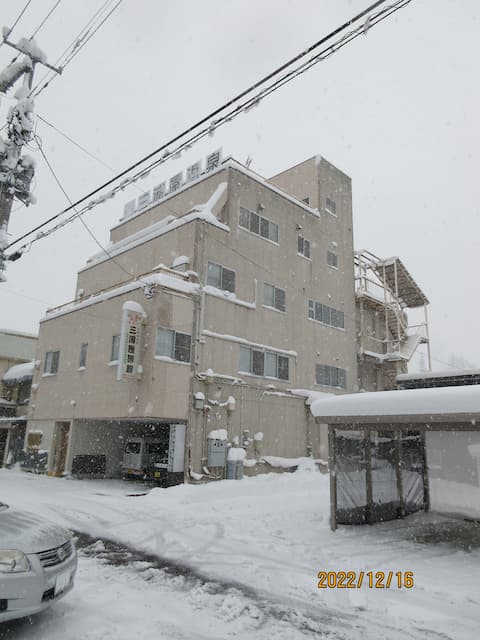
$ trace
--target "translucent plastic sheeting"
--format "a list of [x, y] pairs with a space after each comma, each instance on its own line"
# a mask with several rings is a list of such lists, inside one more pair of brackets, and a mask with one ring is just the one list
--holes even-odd
[[409, 514], [417, 511], [423, 509], [425, 505], [424, 492], [424, 456], [423, 445], [420, 433], [415, 431], [403, 431], [401, 434], [400, 451], [404, 513]]
[[367, 512], [366, 465], [364, 431], [335, 430], [337, 501], [336, 517], [338, 523], [349, 524], [360, 524], [366, 522]]
[[426, 434], [426, 454], [429, 474], [430, 506], [432, 510], [457, 514], [476, 519], [480, 517], [480, 431], [451, 431], [431, 432]]
[[390, 431], [381, 431], [371, 430], [370, 436], [371, 475], [372, 491], [372, 515], [374, 521], [389, 520], [400, 516], [400, 497], [397, 472], [398, 460], [398, 454], [397, 449], [398, 443], [394, 433]]

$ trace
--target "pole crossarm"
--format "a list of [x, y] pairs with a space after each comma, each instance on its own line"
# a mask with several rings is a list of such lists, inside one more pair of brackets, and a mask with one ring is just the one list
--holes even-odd
[[4, 37], [3, 42], [17, 51], [29, 57], [33, 63], [39, 63], [58, 74], [62, 74], [62, 67], [56, 67], [48, 63], [44, 54], [36, 44], [34, 40], [30, 40], [23, 38], [16, 44]]

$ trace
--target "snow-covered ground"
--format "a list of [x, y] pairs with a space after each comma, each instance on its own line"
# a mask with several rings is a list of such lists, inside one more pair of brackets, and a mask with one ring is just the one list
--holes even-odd
[[[96, 551], [104, 549], [102, 542], [81, 552], [75, 590], [40, 617], [0, 626], [0, 638], [120, 640], [154, 633], [157, 638], [322, 638], [410, 638], [470, 640], [477, 637], [480, 614], [480, 590], [477, 585], [480, 566], [480, 541], [473, 525], [461, 531], [459, 542], [436, 542], [456, 523], [443, 516], [423, 514], [371, 527], [342, 527], [333, 534], [328, 524], [329, 492], [328, 477], [306, 467], [293, 474], [268, 474], [239, 481], [224, 481], [202, 486], [184, 485], [168, 489], [145, 490], [141, 485], [110, 481], [65, 480], [27, 474], [14, 470], [0, 470], [0, 499], [101, 540], [112, 540], [151, 556], [115, 565]], [[415, 586], [411, 589], [317, 589], [317, 572], [322, 571], [413, 571]], [[162, 571], [161, 565], [171, 566], [173, 571]], [[151, 562], [154, 555], [162, 561]]]

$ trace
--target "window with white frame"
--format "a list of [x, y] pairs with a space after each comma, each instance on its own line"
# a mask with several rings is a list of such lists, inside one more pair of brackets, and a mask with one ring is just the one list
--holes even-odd
[[306, 239], [302, 236], [298, 234], [297, 241], [297, 252], [298, 254], [310, 259], [311, 257], [310, 245], [310, 241]]
[[332, 199], [328, 197], [326, 197], [326, 202], [325, 207], [326, 211], [333, 215], [337, 215], [336, 210], [336, 202]]
[[239, 351], [239, 371], [258, 376], [276, 378], [282, 380], [289, 380], [289, 357], [270, 351], [257, 349], [244, 346], [240, 346]]
[[85, 368], [86, 366], [87, 359], [88, 343], [84, 342], [86, 343], [81, 343], [80, 348], [79, 364], [79, 368]]
[[55, 374], [58, 372], [60, 351], [56, 350], [57, 351], [50, 351], [46, 352], [44, 366], [44, 374]]
[[235, 292], [235, 272], [216, 263], [208, 262], [207, 269], [207, 284], [216, 288], [231, 292]]
[[274, 308], [285, 313], [286, 309], [286, 293], [284, 289], [278, 288], [273, 285], [264, 282], [263, 293], [263, 306]]
[[239, 226], [253, 233], [278, 244], [279, 240], [278, 225], [266, 218], [244, 207], [240, 207], [239, 220]]
[[338, 255], [335, 253], [331, 251], [327, 251], [327, 264], [332, 267], [338, 269]]
[[170, 329], [159, 327], [157, 328], [156, 345], [156, 356], [164, 356], [180, 362], [191, 362], [191, 335], [183, 333]]
[[346, 389], [346, 370], [344, 369], [328, 365], [318, 364], [316, 366], [316, 384], [324, 386]]
[[329, 326], [342, 329], [345, 329], [345, 323], [344, 312], [315, 301], [309, 298], [308, 305], [308, 318]]
[[118, 361], [119, 356], [120, 340], [120, 335], [118, 334], [112, 336], [111, 353], [110, 357], [110, 361], [114, 362]]

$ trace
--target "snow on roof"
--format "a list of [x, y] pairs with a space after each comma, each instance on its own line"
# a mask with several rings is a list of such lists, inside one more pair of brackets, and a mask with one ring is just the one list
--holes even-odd
[[108, 255], [103, 251], [93, 255], [87, 261], [87, 265], [80, 270], [80, 272], [90, 268], [95, 265], [110, 259], [112, 256], [116, 256], [191, 222], [196, 220], [200, 220], [226, 231], [231, 230], [228, 226], [220, 222], [214, 215], [211, 210], [215, 203], [223, 194], [227, 186], [226, 182], [220, 184], [207, 202], [202, 205], [198, 205], [189, 213], [179, 218], [170, 215], [155, 223], [145, 228], [114, 243], [107, 244]]
[[2, 382], [19, 382], [33, 377], [35, 361], [24, 363], [15, 365], [9, 368], [2, 378]]
[[10, 335], [14, 336], [38, 339], [38, 335], [9, 329], [0, 328], [0, 334]]
[[451, 370], [446, 370], [426, 372], [422, 372], [403, 374], [396, 375], [396, 381], [404, 381], [437, 378], [453, 377], [476, 376], [480, 375], [480, 369], [449, 369]]
[[133, 281], [112, 289], [97, 294], [85, 299], [80, 302], [72, 302], [62, 307], [55, 311], [49, 312], [39, 321], [43, 322], [90, 306], [104, 301], [130, 292], [138, 288], [142, 288], [146, 285], [155, 285], [183, 293], [191, 295], [200, 291], [200, 285], [185, 280], [176, 276], [164, 273], [152, 273], [141, 277], [141, 279]]
[[480, 385], [469, 385], [466, 386], [442, 387], [421, 389], [372, 392], [341, 395], [330, 398], [315, 400], [311, 405], [311, 413], [318, 418], [326, 418], [388, 416], [426, 416], [480, 413]]

